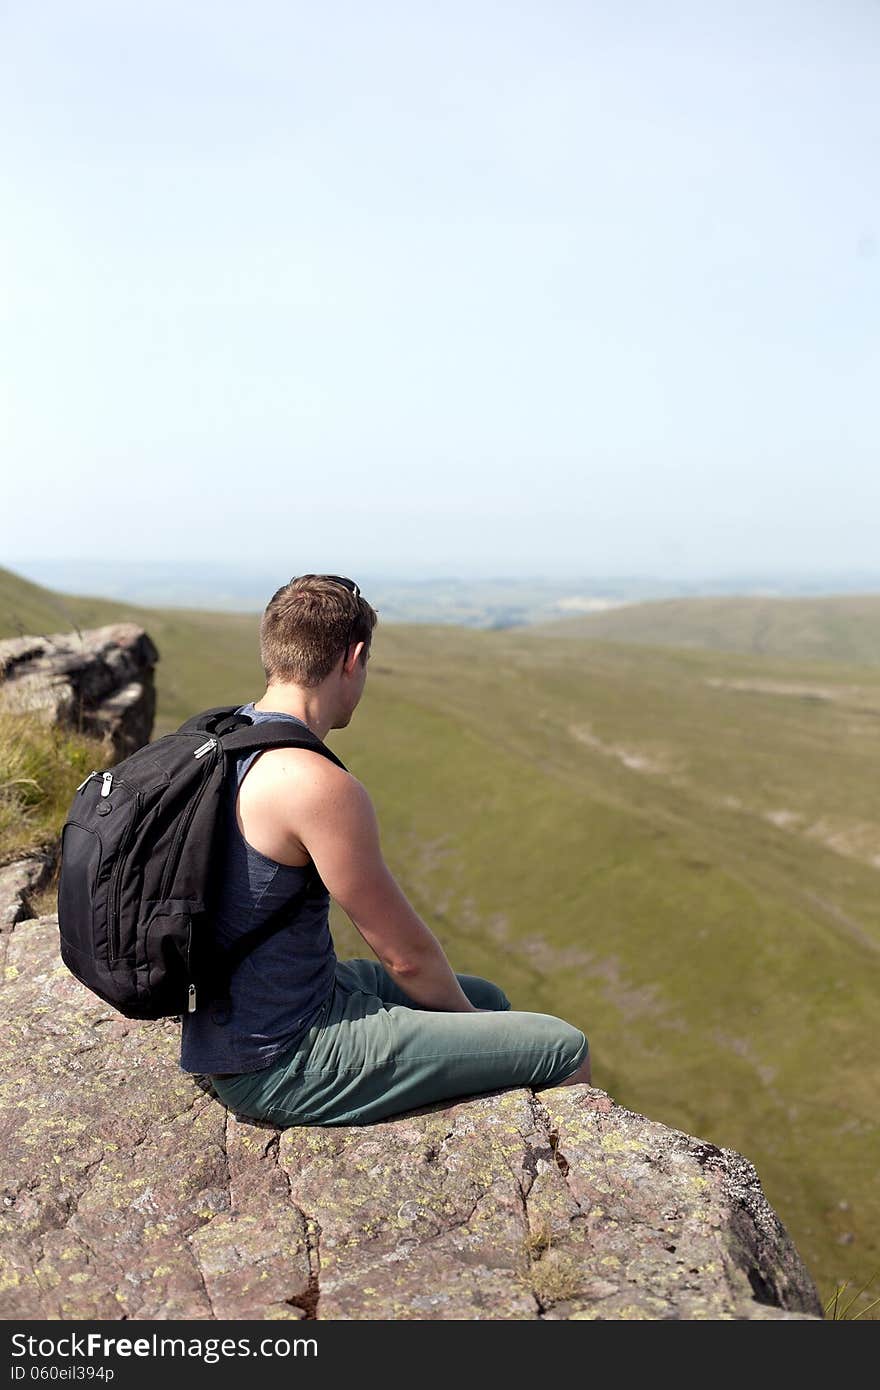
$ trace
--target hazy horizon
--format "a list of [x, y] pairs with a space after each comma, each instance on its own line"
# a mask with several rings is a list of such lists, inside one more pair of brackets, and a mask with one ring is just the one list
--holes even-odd
[[720, 574], [827, 574], [874, 570], [880, 499], [877, 312], [880, 295], [880, 197], [875, 166], [880, 123], [880, 8], [852, 0], [830, 7], [811, 0], [671, 0], [667, 5], [455, 0], [436, 10], [392, 0], [299, 4], [114, 6], [109, 0], [10, 0], [0, 17], [0, 114], [7, 134], [0, 247], [5, 545], [32, 561], [219, 562], [262, 571], [444, 576], [660, 576], [677, 583]]
[[[865, 580], [880, 585], [880, 561], [873, 567], [855, 564], [833, 567], [788, 565], [777, 567], [756, 564], [687, 571], [672, 567], [653, 570], [636, 566], [598, 569], [587, 565], [563, 564], [556, 567], [531, 567], [521, 556], [506, 567], [453, 562], [404, 566], [370, 564], [349, 568], [352, 577], [412, 584], [439, 582], [529, 582], [555, 584], [586, 581], [609, 582], [633, 580], [688, 585], [741, 582], [751, 584], [772, 580], [807, 585], [839, 583], [847, 589]], [[56, 554], [41, 556], [32, 553], [0, 558], [1, 565], [29, 579], [28, 571], [45, 574], [64, 571], [78, 571], [84, 574], [106, 572], [108, 576], [136, 571], [158, 575], [163, 573], [226, 574], [243, 580], [285, 574], [290, 566], [225, 563], [213, 559], [171, 560], [142, 559], [135, 557], [102, 561], [86, 555]], [[309, 573], [302, 565], [291, 573]]]
[[[383, 622], [450, 622], [476, 626], [513, 626], [654, 600], [722, 596], [799, 598], [880, 595], [880, 572], [842, 572], [835, 575], [750, 573], [692, 577], [639, 574], [574, 574], [566, 576], [531, 573], [484, 575], [425, 573], [420, 575], [358, 570], [351, 575], [381, 614]], [[156, 609], [188, 608], [242, 613], [261, 611], [276, 587], [290, 577], [286, 572], [197, 563], [97, 562], [58, 557], [52, 560], [23, 560], [9, 566], [18, 575], [62, 595], [110, 599]]]

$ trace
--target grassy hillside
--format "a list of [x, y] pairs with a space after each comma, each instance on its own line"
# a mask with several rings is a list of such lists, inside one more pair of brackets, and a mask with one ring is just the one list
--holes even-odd
[[880, 665], [880, 595], [809, 598], [769, 598], [707, 597], [653, 601], [533, 626], [529, 633], [580, 640], [608, 640], [653, 645], [729, 650], [770, 657]]
[[[826, 1296], [843, 1280], [867, 1281], [880, 1266], [880, 1201], [875, 1178], [878, 1135], [876, 1005], [880, 983], [880, 823], [874, 773], [880, 751], [880, 670], [866, 665], [776, 659], [772, 656], [576, 640], [571, 634], [379, 625], [364, 698], [350, 727], [327, 740], [374, 794], [387, 858], [417, 908], [438, 933], [457, 969], [496, 977], [517, 1007], [560, 1014], [584, 1029], [593, 1044], [595, 1082], [632, 1109], [747, 1154]], [[157, 613], [141, 616], [160, 648], [160, 729], [201, 706], [259, 694], [255, 618]], [[339, 954], [367, 953], [343, 914], [333, 911]]]
[[40, 635], [102, 625], [116, 620], [121, 607], [107, 600], [75, 597], [55, 593], [0, 567], [0, 639], [25, 635]]

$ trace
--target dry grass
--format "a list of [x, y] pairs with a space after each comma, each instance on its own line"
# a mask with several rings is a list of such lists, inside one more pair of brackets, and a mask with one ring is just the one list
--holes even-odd
[[43, 848], [58, 837], [76, 787], [92, 769], [100, 769], [108, 764], [108, 755], [99, 741], [45, 724], [32, 715], [0, 713], [0, 865]]
[[873, 1317], [867, 1316], [880, 1306], [880, 1298], [876, 1298], [856, 1311], [851, 1311], [863, 1297], [876, 1278], [876, 1274], [859, 1288], [855, 1294], [851, 1294], [849, 1281], [839, 1285], [824, 1306], [825, 1317], [829, 1320], [857, 1320], [865, 1316], [870, 1321], [878, 1320], [875, 1312]]

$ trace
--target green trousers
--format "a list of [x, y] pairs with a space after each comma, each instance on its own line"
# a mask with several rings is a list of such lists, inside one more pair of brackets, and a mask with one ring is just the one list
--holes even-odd
[[588, 1055], [588, 1040], [581, 1031], [548, 1014], [513, 1011], [501, 988], [477, 976], [461, 975], [457, 977], [471, 1004], [490, 1013], [461, 1013], [427, 1010], [414, 1003], [375, 960], [357, 959], [337, 962], [334, 989], [305, 1037], [264, 1070], [210, 1079], [218, 1098], [236, 1113], [284, 1126], [367, 1124], [425, 1105], [512, 1087], [540, 1088], [557, 1085], [575, 1072]]

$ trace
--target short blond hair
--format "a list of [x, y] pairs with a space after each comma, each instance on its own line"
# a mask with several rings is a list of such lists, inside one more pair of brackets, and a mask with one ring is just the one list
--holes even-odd
[[336, 578], [326, 575], [306, 574], [292, 579], [278, 589], [268, 603], [261, 620], [260, 631], [261, 659], [267, 682], [287, 682], [310, 688], [320, 684], [339, 661], [346, 643], [353, 645], [362, 640], [365, 644], [359, 660], [365, 665], [378, 615], [365, 599]]

